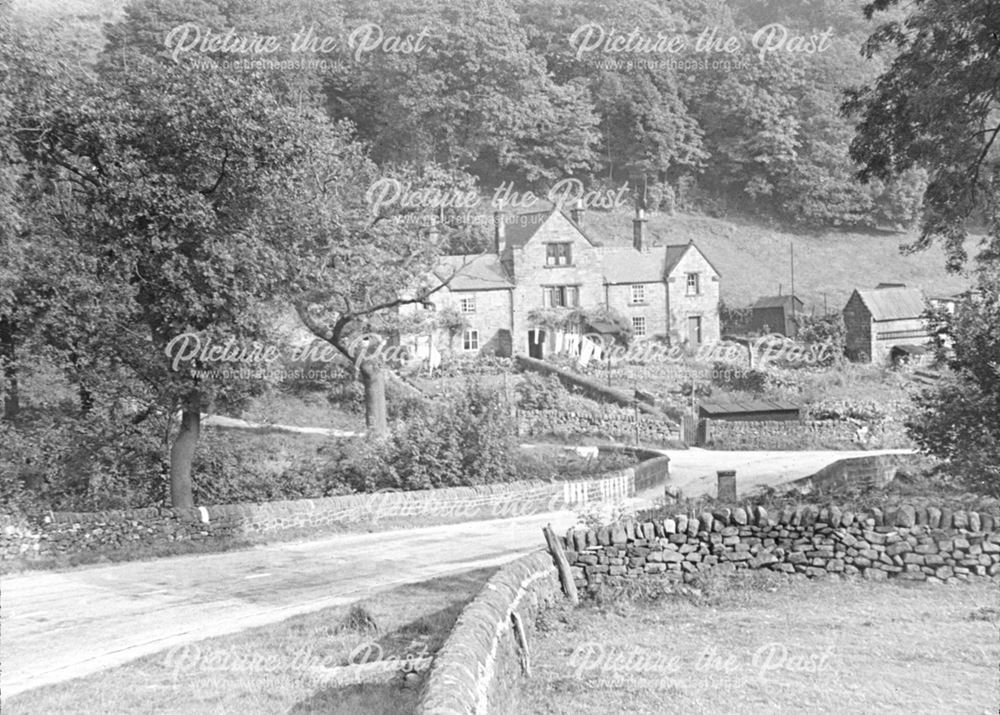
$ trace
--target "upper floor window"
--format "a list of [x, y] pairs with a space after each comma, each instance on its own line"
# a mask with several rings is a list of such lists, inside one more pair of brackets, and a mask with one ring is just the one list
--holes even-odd
[[544, 288], [544, 307], [578, 307], [579, 303], [579, 290], [578, 286], [550, 286]]
[[460, 300], [460, 312], [464, 314], [476, 313], [476, 300], [474, 295], [469, 297], [462, 297]]
[[630, 296], [630, 302], [633, 304], [642, 304], [646, 302], [645, 285], [641, 284], [631, 285]]
[[686, 295], [698, 295], [701, 293], [700, 288], [700, 273], [687, 273], [686, 278]]
[[546, 265], [551, 266], [566, 266], [571, 265], [571, 244], [567, 243], [548, 243], [546, 246]]

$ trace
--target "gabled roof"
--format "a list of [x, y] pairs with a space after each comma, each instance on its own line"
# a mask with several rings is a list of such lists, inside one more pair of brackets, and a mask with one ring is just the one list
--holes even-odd
[[434, 273], [439, 279], [448, 282], [448, 288], [453, 291], [464, 291], [510, 289], [514, 287], [499, 257], [492, 253], [480, 254], [442, 256]]
[[920, 318], [928, 306], [922, 294], [918, 289], [893, 287], [878, 289], [856, 289], [856, 292], [870, 313], [873, 319], [877, 321], [916, 318]]
[[574, 222], [570, 216], [557, 207], [540, 211], [514, 214], [504, 213], [502, 217], [504, 228], [506, 245], [511, 247], [520, 248], [527, 244], [534, 236], [540, 228], [544, 225], [557, 213], [578, 231], [583, 238], [594, 246], [599, 245], [583, 228]]
[[[778, 296], [774, 296], [760, 297], [751, 307], [764, 309], [771, 308], [781, 308], [790, 309], [791, 307], [793, 296], [789, 295], [782, 295]], [[798, 297], [794, 297], [795, 303], [801, 306], [805, 305]]]
[[721, 277], [721, 273], [718, 270], [698, 247], [692, 241], [686, 244], [668, 245], [665, 247], [666, 251], [664, 273], [665, 276], [671, 274], [684, 256], [692, 248], [697, 251], [717, 275]]
[[632, 248], [623, 248], [605, 253], [602, 257], [602, 267], [605, 284], [613, 285], [622, 284], [653, 283], [664, 281], [664, 261], [665, 253], [662, 247], [652, 249], [648, 252], [640, 252]]

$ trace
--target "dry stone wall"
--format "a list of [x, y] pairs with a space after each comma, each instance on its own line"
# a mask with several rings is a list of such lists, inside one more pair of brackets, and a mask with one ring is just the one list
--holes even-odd
[[705, 419], [703, 443], [709, 448], [732, 450], [784, 450], [818, 448], [887, 449], [894, 448], [913, 448], [913, 442], [908, 438], [902, 425], [894, 422], [879, 424], [862, 425], [846, 421], [828, 420], [745, 421]]
[[630, 521], [598, 529], [572, 529], [563, 540], [577, 586], [583, 589], [649, 576], [686, 580], [707, 569], [766, 569], [815, 577], [833, 574], [859, 575], [876, 581], [891, 578], [925, 581], [944, 581], [991, 577], [1000, 575], [1000, 513], [995, 506], [987, 512], [903, 505], [897, 508], [856, 513], [836, 506], [785, 507], [770, 514], [764, 507], [740, 507], [642, 522]]
[[[432, 524], [520, 516], [582, 506], [590, 502], [619, 500], [667, 479], [670, 459], [659, 457], [632, 467], [589, 479], [561, 482], [533, 481], [403, 492], [385, 492], [311, 499], [212, 506], [189, 509], [154, 508], [90, 513], [52, 513], [37, 521], [0, 514], [0, 561], [18, 560], [27, 563], [85, 553], [116, 551], [181, 542], [224, 542], [236, 539], [258, 540], [275, 534], [316, 532], [386, 526]], [[638, 450], [639, 456], [654, 454]]]
[[[610, 407], [599, 414], [580, 413], [562, 410], [519, 410], [517, 414], [519, 434], [523, 436], [590, 436], [632, 442], [636, 437], [636, 419], [634, 411]], [[667, 444], [681, 439], [677, 424], [643, 413], [638, 419], [638, 439], [641, 444]]]
[[454, 715], [522, 712], [517, 700], [519, 680], [530, 666], [531, 646], [536, 617], [541, 609], [561, 597], [559, 581], [551, 557], [545, 552], [537, 552], [506, 565], [491, 578], [477, 597], [464, 609], [451, 633], [433, 661], [417, 711], [418, 715]]

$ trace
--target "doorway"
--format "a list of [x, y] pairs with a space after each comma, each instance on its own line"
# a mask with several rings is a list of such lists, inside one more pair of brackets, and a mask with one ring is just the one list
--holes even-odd
[[528, 330], [528, 351], [529, 357], [540, 360], [544, 359], [544, 345], [546, 337], [545, 331], [541, 330]]
[[696, 346], [702, 344], [702, 320], [700, 316], [692, 316], [688, 318], [688, 338], [689, 344]]

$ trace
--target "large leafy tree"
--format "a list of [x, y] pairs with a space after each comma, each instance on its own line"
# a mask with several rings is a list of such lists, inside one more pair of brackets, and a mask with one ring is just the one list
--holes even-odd
[[[995, 226], [980, 248], [985, 259], [1000, 257], [1000, 235], [995, 228], [1000, 194], [1000, 38], [1000, 6], [991, 0], [914, 0], [905, 16], [893, 15], [872, 34], [863, 50], [868, 57], [880, 54], [892, 56], [891, 63], [873, 84], [852, 90], [844, 109], [860, 118], [850, 155], [862, 165], [861, 180], [891, 179], [914, 167], [928, 171], [920, 238], [912, 247], [921, 248], [941, 239], [947, 253], [949, 270], [960, 270], [966, 262], [970, 218], [984, 218]], [[866, 16], [871, 17], [898, 6], [898, 0], [876, 0], [865, 7]]]
[[[921, 236], [912, 248], [920, 249], [939, 239], [943, 241], [949, 270], [974, 269], [978, 284], [939, 329], [952, 340], [954, 379], [918, 398], [919, 412], [910, 429], [923, 448], [944, 459], [971, 485], [996, 493], [1000, 490], [1000, 259], [1000, 75], [1000, 7], [988, 0], [915, 0], [906, 14], [884, 22], [870, 38], [866, 53], [895, 52], [891, 64], [872, 86], [852, 91], [844, 109], [861, 115], [851, 153], [862, 164], [861, 179], [891, 179], [915, 167], [928, 172]], [[968, 266], [967, 238], [974, 220], [985, 226], [975, 265]], [[896, 0], [877, 0], [865, 7], [869, 16], [895, 7]]]
[[[127, 59], [134, 71], [111, 73], [101, 81], [87, 81], [65, 88], [60, 100], [49, 103], [40, 114], [23, 122], [17, 133], [26, 160], [49, 169], [49, 181], [72, 194], [73, 204], [58, 217], [64, 235], [73, 237], [74, 247], [100, 283], [93, 296], [98, 305], [114, 306], [114, 324], [122, 329], [116, 342], [103, 335], [121, 361], [159, 387], [161, 407], [180, 411], [181, 419], [170, 453], [171, 499], [174, 506], [192, 506], [191, 465], [200, 429], [200, 414], [214, 400], [239, 400], [252, 386], [223, 376], [205, 377], [188, 370], [175, 370], [166, 348], [176, 336], [194, 333], [204, 342], [265, 340], [265, 312], [262, 306], [281, 279], [282, 237], [266, 233], [260, 210], [289, 164], [304, 149], [292, 130], [293, 122], [260, 81], [246, 75], [233, 76], [203, 63], [166, 64], [135, 54]], [[197, 356], [182, 363], [184, 368], [205, 366]]]

